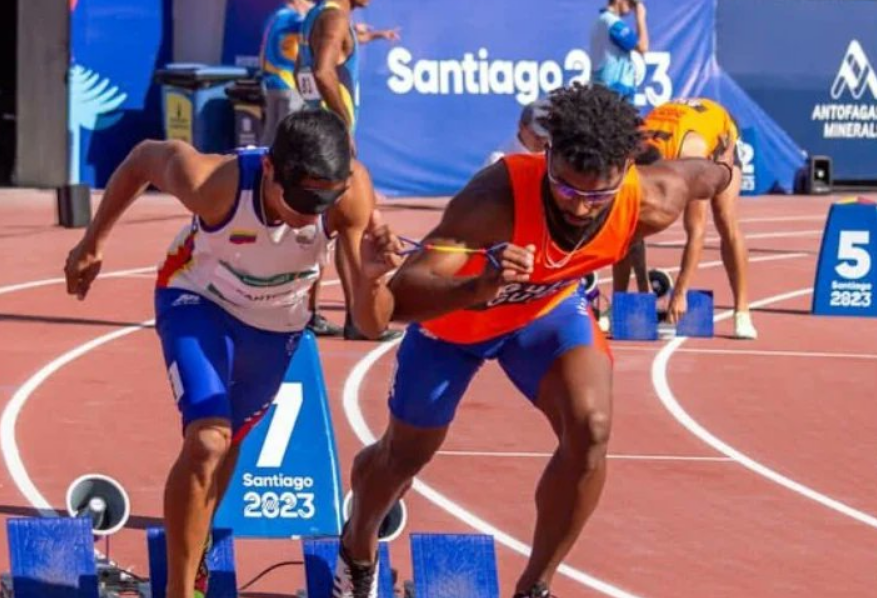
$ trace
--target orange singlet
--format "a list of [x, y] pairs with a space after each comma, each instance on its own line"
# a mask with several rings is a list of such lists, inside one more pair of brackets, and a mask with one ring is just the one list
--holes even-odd
[[720, 145], [723, 138], [727, 138], [732, 143], [736, 143], [739, 135], [736, 123], [727, 110], [717, 103], [706, 99], [692, 99], [688, 100], [676, 100], [660, 105], [645, 117], [643, 129], [651, 134], [648, 143], [656, 147], [664, 159], [674, 159], [680, 157], [683, 142], [687, 133], [695, 133], [703, 137], [706, 142], [710, 156], [722, 150]]
[[[551, 239], [542, 200], [542, 186], [546, 171], [545, 156], [512, 155], [504, 158], [510, 177], [514, 201], [514, 229], [511, 243], [523, 247], [530, 245], [536, 246], [534, 269], [529, 282], [509, 284], [502, 288], [498, 296], [485, 305], [453, 312], [423, 323], [423, 327], [438, 338], [451, 342], [467, 344], [487, 340], [517, 330], [550, 311], [573, 293], [584, 275], [620, 260], [626, 254], [638, 222], [642, 193], [636, 168], [630, 168], [602, 226], [592, 239], [573, 253], [562, 251]], [[478, 255], [471, 257], [455, 275], [460, 276], [478, 275], [485, 267], [485, 257]]]

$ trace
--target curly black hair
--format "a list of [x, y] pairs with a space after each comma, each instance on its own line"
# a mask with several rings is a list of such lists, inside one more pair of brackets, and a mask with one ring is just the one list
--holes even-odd
[[613, 168], [620, 169], [633, 156], [641, 142], [640, 128], [643, 123], [636, 108], [617, 93], [602, 85], [574, 83], [571, 87], [559, 88], [550, 94], [547, 115], [540, 117], [539, 121], [550, 133], [551, 151], [578, 171], [603, 177], [610, 175]]

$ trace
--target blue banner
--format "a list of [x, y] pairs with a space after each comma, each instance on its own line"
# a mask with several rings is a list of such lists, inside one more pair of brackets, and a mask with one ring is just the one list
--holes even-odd
[[172, 0], [71, 0], [71, 62], [69, 74], [69, 113], [68, 124], [70, 148], [69, 182], [81, 182], [100, 187], [104, 186], [112, 172], [134, 145], [145, 138], [163, 138], [161, 100], [157, 87], [152, 84], [153, 71], [171, 60]]
[[[526, 2], [472, 2], [468, 0], [427, 1], [415, 3], [387, 0], [370, 5], [362, 19], [377, 26], [401, 26], [402, 41], [396, 45], [373, 43], [363, 48], [361, 125], [357, 137], [358, 146], [380, 189], [392, 195], [421, 195], [448, 194], [457, 191], [483, 164], [489, 153], [514, 135], [521, 107], [564, 84], [589, 81], [593, 64], [588, 52], [590, 29], [605, 1], [558, 0], [538, 9]], [[649, 20], [653, 49], [639, 63], [641, 86], [635, 103], [645, 110], [681, 94], [687, 94], [712, 58], [712, 0], [680, 0], [650, 5]]]
[[874, 294], [877, 283], [877, 215], [877, 205], [867, 200], [861, 200], [831, 205], [822, 241], [814, 290], [812, 310], [814, 314], [837, 316], [862, 316], [877, 317], [877, 305]]
[[247, 435], [241, 447], [237, 465], [226, 494], [218, 509], [214, 523], [215, 528], [232, 528], [236, 537], [265, 538], [289, 538], [294, 536], [339, 535], [341, 528], [342, 489], [335, 442], [324, 381], [315, 338], [307, 331], [302, 337], [289, 365], [284, 381], [267, 414]]
[[222, 64], [253, 68], [259, 68], [259, 55], [264, 32], [271, 15], [286, 3], [281, 0], [227, 0], [227, 4], [222, 52]]
[[722, 66], [749, 95], [810, 155], [826, 155], [833, 159], [834, 179], [855, 180], [877, 180], [877, 38], [877, 2], [860, 2], [844, 0], [804, 0], [791, 3], [787, 0], [738, 0], [720, 3], [718, 25], [718, 57]]
[[[402, 41], [396, 44], [378, 41], [362, 46], [361, 77], [362, 108], [356, 143], [379, 188], [390, 196], [440, 195], [454, 193], [482, 166], [488, 155], [514, 135], [521, 107], [559, 86], [590, 79], [589, 34], [604, 0], [557, 0], [539, 8], [524, 0], [425, 0], [415, 3], [402, 0], [381, 0], [354, 12], [354, 18], [380, 28], [401, 27]], [[809, 14], [793, 27], [775, 27], [787, 18], [787, 0], [745, 0], [721, 4], [718, 17], [715, 0], [678, 0], [647, 5], [652, 51], [637, 59], [640, 87], [635, 102], [643, 111], [675, 97], [706, 96], [722, 102], [733, 112], [742, 128], [754, 130], [757, 188], [791, 190], [795, 170], [803, 165], [802, 148], [834, 157], [836, 178], [874, 178], [877, 112], [876, 38], [862, 28], [877, 21], [877, 4], [845, 1], [843, 11], [832, 0], [794, 2], [796, 15]], [[151, 81], [154, 69], [170, 61], [171, 0], [80, 0], [73, 10], [73, 63], [71, 67], [71, 178], [102, 186], [129, 149], [140, 139], [162, 136], [160, 95]], [[228, 0], [222, 56], [224, 64], [256, 65], [264, 25], [281, 0]], [[729, 51], [716, 53], [716, 36]]]

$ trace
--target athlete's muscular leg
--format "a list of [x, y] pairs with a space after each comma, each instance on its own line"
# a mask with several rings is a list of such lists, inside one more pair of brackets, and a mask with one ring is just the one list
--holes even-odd
[[743, 234], [740, 230], [737, 213], [737, 207], [742, 179], [742, 173], [739, 167], [734, 166], [732, 182], [726, 190], [713, 199], [712, 206], [715, 225], [721, 238], [721, 254], [724, 266], [726, 270], [734, 297], [734, 307], [736, 312], [745, 312], [749, 310], [748, 297], [748, 278], [747, 274], [748, 252]]
[[648, 280], [646, 264], [646, 250], [644, 241], [639, 241], [632, 244], [631, 245], [626, 256], [620, 261], [612, 265], [613, 277], [613, 292], [627, 292], [629, 285], [630, 274], [632, 269], [636, 278], [638, 292], [643, 293], [650, 292], [650, 285]]
[[219, 473], [229, 456], [232, 434], [230, 424], [227, 420], [216, 418], [192, 421], [186, 428], [182, 450], [168, 476], [164, 497], [164, 513], [167, 543], [168, 577], [167, 592], [168, 598], [192, 598], [194, 594], [194, 583], [198, 565], [220, 493]]
[[392, 506], [409, 488], [415, 475], [428, 463], [439, 449], [447, 433], [448, 427], [420, 428], [408, 425], [392, 416], [388, 427], [381, 439], [360, 452], [355, 458], [351, 475], [351, 481], [354, 498], [350, 517], [342, 540], [346, 551], [355, 562], [375, 562], [377, 550], [377, 532], [382, 521]]
[[536, 405], [547, 417], [558, 438], [558, 446], [543, 474], [536, 491], [537, 518], [530, 559], [516, 586], [517, 592], [527, 592], [538, 580], [549, 584], [559, 565], [574, 544], [589, 517], [596, 507], [605, 482], [607, 445], [610, 433], [612, 404], [612, 368], [609, 356], [594, 346], [579, 346], [558, 357], [541, 382]]

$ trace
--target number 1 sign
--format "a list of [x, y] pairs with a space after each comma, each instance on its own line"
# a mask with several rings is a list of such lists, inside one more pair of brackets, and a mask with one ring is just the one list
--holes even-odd
[[235, 537], [266, 538], [288, 538], [296, 536], [336, 535], [340, 533], [342, 492], [335, 442], [325, 386], [315, 340], [310, 332], [304, 332], [288, 367], [284, 380], [270, 408], [263, 418], [248, 434], [242, 444], [236, 468], [225, 496], [218, 510], [214, 523], [215, 528], [232, 528]]
[[831, 206], [822, 241], [814, 288], [812, 312], [818, 315], [877, 317], [877, 306], [874, 294], [877, 289], [877, 224], [877, 205], [864, 199], [835, 204]]

